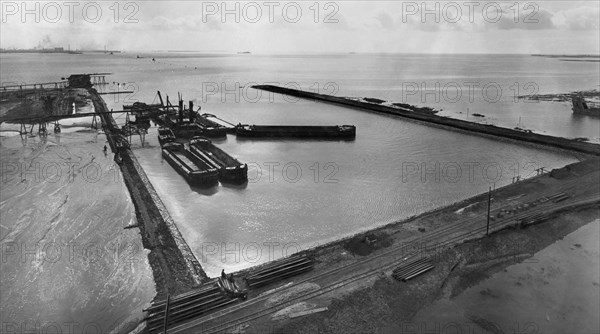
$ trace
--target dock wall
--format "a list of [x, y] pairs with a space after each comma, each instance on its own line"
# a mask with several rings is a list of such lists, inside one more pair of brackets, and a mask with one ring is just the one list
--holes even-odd
[[[167, 294], [177, 294], [185, 292], [200, 285], [208, 278], [198, 261], [185, 241], [163, 203], [153, 187], [144, 171], [131, 150], [127, 148], [118, 151], [123, 160], [120, 165], [124, 180], [134, 204], [138, 223], [144, 247], [149, 250], [148, 258], [152, 267], [157, 291], [156, 300], [165, 299]], [[117, 125], [111, 114], [101, 114], [103, 127], [112, 150], [117, 153], [116, 140], [116, 134]], [[94, 106], [97, 112], [103, 112], [108, 111], [105, 103], [95, 90], [91, 89], [90, 92]]]
[[310, 92], [270, 85], [258, 85], [253, 88], [292, 96], [302, 98], [316, 100], [360, 109], [375, 112], [407, 118], [432, 124], [444, 126], [473, 133], [490, 135], [525, 142], [547, 146], [600, 156], [600, 145], [563, 138], [521, 131], [499, 127], [492, 125], [482, 124], [424, 113], [407, 111], [400, 109], [378, 104], [359, 101], [346, 98]]

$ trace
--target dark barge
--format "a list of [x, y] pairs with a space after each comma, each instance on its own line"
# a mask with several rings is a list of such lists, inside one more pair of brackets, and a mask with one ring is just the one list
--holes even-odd
[[247, 181], [247, 171], [248, 169], [247, 164], [242, 164], [242, 163], [214, 145], [210, 140], [202, 137], [195, 137], [190, 142], [190, 151], [196, 155], [205, 157], [218, 167], [219, 175], [221, 182], [239, 183], [243, 183]]
[[160, 127], [158, 130], [158, 137], [159, 143], [161, 147], [165, 145], [166, 143], [173, 142], [177, 139], [176, 138], [173, 132], [170, 128], [164, 127]]
[[322, 126], [305, 126], [255, 125], [238, 125], [236, 128], [236, 135], [242, 137], [273, 137], [284, 138], [288, 137], [293, 138], [329, 138], [354, 139], [356, 135], [356, 127], [352, 125]]
[[201, 128], [202, 132], [202, 136], [206, 137], [215, 138], [219, 138], [226, 137], [227, 132], [227, 128], [201, 115], [194, 115], [194, 119], [197, 125]]
[[194, 154], [183, 148], [183, 144], [173, 142], [165, 144], [162, 150], [162, 157], [179, 173], [185, 178], [191, 186], [209, 187], [217, 184], [219, 174], [217, 168], [194, 155]]

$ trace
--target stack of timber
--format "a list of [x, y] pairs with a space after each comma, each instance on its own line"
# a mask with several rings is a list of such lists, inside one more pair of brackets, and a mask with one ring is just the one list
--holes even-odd
[[[228, 295], [223, 293], [217, 281], [212, 281], [200, 289], [192, 291], [170, 298], [169, 301], [167, 319], [167, 327], [171, 327], [197, 317], [207, 314], [225, 306], [235, 303], [237, 299], [229, 297]], [[152, 304], [147, 310], [146, 325], [147, 333], [162, 333], [164, 329], [166, 301], [161, 301]]]
[[186, 179], [189, 184], [193, 186], [208, 187], [218, 184], [218, 170], [211, 164], [206, 162], [187, 150], [184, 149], [182, 144], [174, 142], [164, 144], [162, 151], [163, 158], [179, 173]]
[[252, 288], [264, 286], [279, 280], [304, 273], [313, 269], [313, 262], [307, 256], [295, 256], [282, 260], [276, 261], [255, 272], [249, 276], [245, 277], [246, 282], [248, 287]]
[[397, 280], [403, 281], [407, 281], [428, 271], [434, 268], [428, 258], [421, 258], [403, 264], [393, 270], [392, 276]]
[[248, 169], [247, 164], [243, 164], [216, 146], [208, 139], [201, 137], [194, 137], [190, 142], [190, 151], [199, 156], [204, 156], [218, 168], [221, 182], [242, 183], [247, 182], [247, 171]]

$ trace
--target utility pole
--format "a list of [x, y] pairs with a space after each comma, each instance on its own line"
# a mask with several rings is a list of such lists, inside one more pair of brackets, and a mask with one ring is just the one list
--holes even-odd
[[491, 195], [491, 186], [489, 187], [488, 198], [487, 216], [487, 221], [486, 236], [489, 236], [489, 232], [490, 216]]
[[170, 294], [168, 294], [165, 306], [164, 323], [164, 334], [167, 334], [168, 318], [169, 307], [170, 299]]

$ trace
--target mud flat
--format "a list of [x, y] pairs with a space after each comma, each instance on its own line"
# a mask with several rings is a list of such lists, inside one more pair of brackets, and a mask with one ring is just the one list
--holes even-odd
[[[145, 173], [130, 149], [118, 149], [116, 142], [118, 136], [115, 132], [116, 124], [111, 114], [102, 114], [101, 119], [113, 152], [118, 151], [123, 160], [120, 165], [124, 180], [130, 192], [135, 208], [144, 247], [150, 250], [148, 257], [153, 270], [157, 293], [156, 299], [165, 299], [168, 294], [179, 294], [199, 286], [208, 278], [204, 271], [180, 233], [172, 218], [147, 177]], [[94, 89], [90, 89], [90, 94], [96, 111], [101, 113], [108, 111], [104, 102]]]
[[375, 103], [365, 102], [347, 98], [309, 92], [270, 85], [258, 85], [252, 87], [254, 88], [276, 93], [342, 105], [363, 110], [382, 113], [406, 118], [427, 123], [432, 125], [443, 126], [454, 130], [467, 131], [471, 133], [482, 135], [489, 135], [517, 141], [523, 143], [529, 143], [547, 146], [594, 155], [600, 155], [600, 145], [569, 139], [516, 130], [471, 122], [439, 116], [433, 114], [420, 112], [415, 112], [400, 108], [396, 108]]

